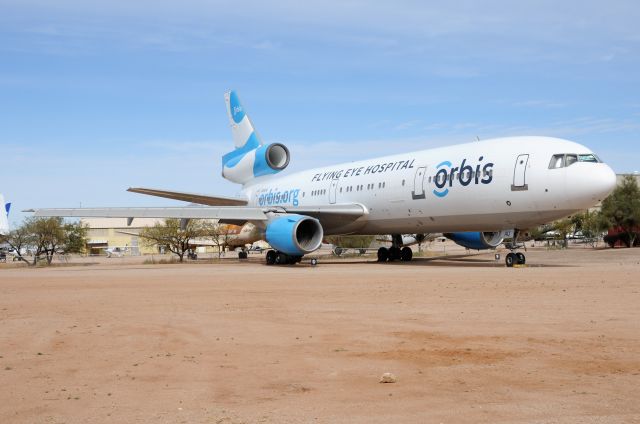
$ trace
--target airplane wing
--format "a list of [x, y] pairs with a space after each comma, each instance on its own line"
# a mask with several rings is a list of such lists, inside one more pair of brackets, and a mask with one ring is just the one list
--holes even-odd
[[178, 192], [157, 189], [147, 188], [130, 188], [126, 191], [137, 193], [183, 201], [204, 205], [213, 206], [244, 206], [248, 203], [246, 200], [242, 199], [228, 197], [212, 196], [194, 193]]
[[28, 210], [24, 212], [33, 212], [35, 217], [92, 217], [115, 218], [157, 218], [202, 219], [225, 219], [241, 221], [257, 221], [268, 220], [262, 208], [240, 207], [143, 207], [137, 208], [123, 207], [121, 208], [68, 208]]
[[88, 208], [73, 208], [39, 209], [26, 210], [23, 212], [33, 212], [35, 217], [79, 217], [128, 218], [167, 218], [190, 219], [217, 219], [223, 223], [231, 223], [239, 226], [249, 221], [267, 221], [267, 212], [284, 213], [295, 213], [310, 216], [318, 219], [322, 224], [338, 222], [352, 222], [365, 215], [367, 212], [363, 205], [355, 204], [310, 207], [267, 207], [225, 206], [215, 207], [205, 206], [183, 207], [148, 207]]

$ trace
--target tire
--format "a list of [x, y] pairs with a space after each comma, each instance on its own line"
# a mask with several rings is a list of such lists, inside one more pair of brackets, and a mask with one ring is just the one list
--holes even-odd
[[401, 252], [400, 248], [396, 247], [391, 247], [389, 250], [389, 261], [393, 261], [401, 259]]
[[268, 250], [266, 254], [266, 263], [267, 265], [271, 265], [275, 264], [276, 260], [277, 254], [274, 250]]
[[275, 263], [279, 265], [283, 265], [289, 263], [289, 256], [281, 252], [276, 255]]
[[526, 263], [526, 259], [524, 254], [520, 252], [518, 252], [514, 255], [516, 255], [517, 264], [522, 265], [523, 265]]
[[377, 255], [377, 261], [380, 262], [386, 262], [389, 258], [389, 251], [388, 249], [384, 247], [380, 247], [378, 250]]
[[318, 262], [319, 261], [315, 258], [312, 258], [310, 262], [310, 263], [312, 266], [316, 266]]
[[507, 267], [513, 267], [514, 263], [517, 259], [515, 254], [513, 253], [508, 253], [505, 258], [505, 262]]
[[404, 261], [411, 261], [413, 253], [411, 248], [409, 247], [403, 247], [401, 251], [401, 260]]

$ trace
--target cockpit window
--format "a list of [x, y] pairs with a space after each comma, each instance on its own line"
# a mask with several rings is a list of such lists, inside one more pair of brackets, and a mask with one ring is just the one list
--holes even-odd
[[597, 163], [601, 162], [597, 156], [593, 154], [581, 154], [579, 155], [578, 156], [578, 161], [581, 162], [588, 162]]
[[564, 154], [556, 154], [558, 155], [553, 155], [553, 156], [549, 165], [549, 169], [563, 168], [564, 164]]
[[577, 162], [582, 162], [599, 163], [602, 161], [594, 154], [591, 153], [587, 154], [559, 154], [553, 155], [549, 165], [549, 169], [555, 169], [564, 167], [568, 167], [573, 164]]

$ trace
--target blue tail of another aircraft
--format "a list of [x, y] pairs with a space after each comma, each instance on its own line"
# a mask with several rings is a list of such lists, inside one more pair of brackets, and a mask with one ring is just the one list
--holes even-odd
[[258, 177], [277, 173], [284, 169], [289, 163], [289, 151], [283, 144], [275, 143], [265, 146], [257, 133], [236, 92], [230, 91], [225, 94], [225, 101], [235, 149], [222, 157], [223, 168], [222, 173], [223, 177], [233, 182], [245, 184]]
[[0, 196], [0, 205], [4, 205], [5, 213], [0, 213], [0, 235], [4, 235], [8, 234], [10, 229], [9, 228], [8, 217], [11, 205], [11, 203], [6, 203], [5, 205], [4, 197], [1, 193]]

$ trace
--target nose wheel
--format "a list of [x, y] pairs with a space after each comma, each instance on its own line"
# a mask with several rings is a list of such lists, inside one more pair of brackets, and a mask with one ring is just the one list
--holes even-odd
[[515, 265], [524, 265], [526, 262], [526, 258], [524, 254], [520, 252], [511, 252], [506, 255], [505, 262], [507, 267], [512, 267]]
[[506, 255], [505, 262], [507, 267], [512, 267], [515, 265], [526, 265], [526, 258], [524, 254], [520, 252], [512, 251], [519, 247], [517, 240], [520, 231], [516, 229], [514, 232], [514, 237], [512, 245], [509, 247], [513, 250]]

